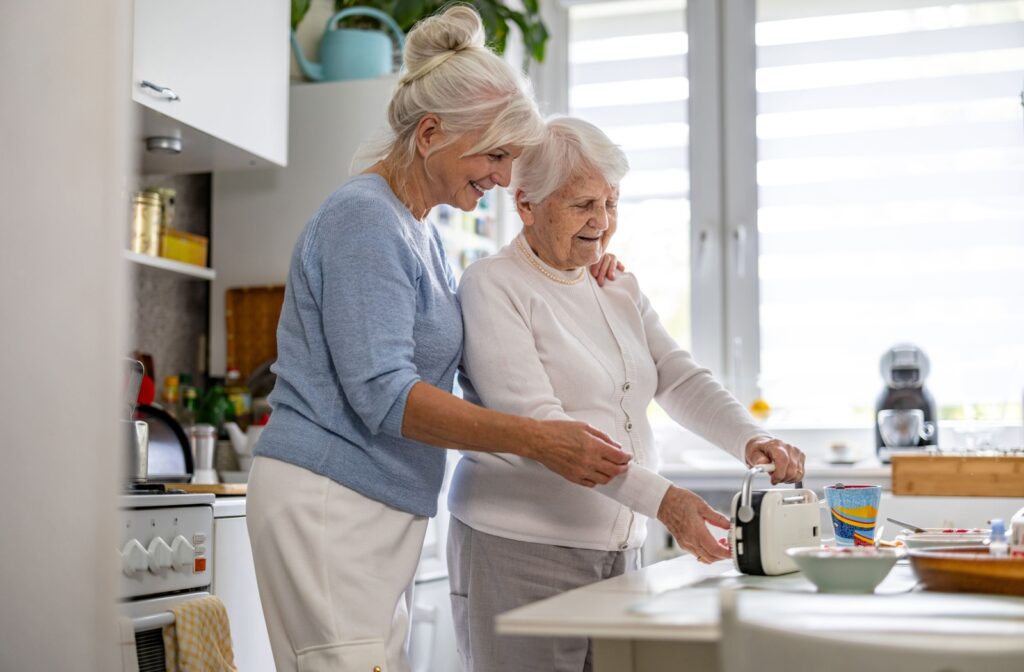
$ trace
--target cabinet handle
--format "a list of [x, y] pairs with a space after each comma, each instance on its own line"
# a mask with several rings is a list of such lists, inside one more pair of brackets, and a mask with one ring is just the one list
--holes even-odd
[[148, 88], [153, 90], [166, 97], [167, 101], [177, 101], [181, 99], [173, 90], [168, 87], [163, 87], [143, 79], [141, 83], [141, 88]]

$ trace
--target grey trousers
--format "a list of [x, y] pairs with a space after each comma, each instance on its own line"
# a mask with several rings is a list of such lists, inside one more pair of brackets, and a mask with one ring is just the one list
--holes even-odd
[[587, 584], [639, 569], [639, 549], [624, 551], [600, 551], [518, 541], [478, 532], [452, 516], [447, 549], [451, 588], [451, 598], [458, 650], [465, 672], [589, 672], [591, 668], [591, 645], [586, 637], [549, 638], [496, 635], [494, 627], [495, 617], [505, 612]]

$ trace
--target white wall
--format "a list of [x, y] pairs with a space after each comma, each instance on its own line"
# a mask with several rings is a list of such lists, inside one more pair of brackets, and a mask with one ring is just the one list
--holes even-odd
[[217, 279], [212, 283], [210, 302], [210, 373], [221, 376], [225, 371], [226, 351], [224, 292], [233, 287], [267, 284], [285, 284], [292, 250], [301, 231], [326, 197], [348, 179], [351, 159], [359, 145], [386, 122], [385, 111], [397, 78], [393, 76], [379, 79], [292, 85], [290, 93], [288, 168], [214, 174], [212, 200], [212, 266], [217, 270]]
[[126, 146], [128, 134], [130, 2], [95, 0], [85, 3], [3, 2], [0, 6], [0, 228], [0, 408], [2, 464], [0, 471], [0, 537], [4, 553], [0, 574], [0, 670], [117, 670], [113, 596], [116, 573], [115, 503], [120, 453], [115, 427], [118, 376], [125, 311], [121, 250], [127, 229]]

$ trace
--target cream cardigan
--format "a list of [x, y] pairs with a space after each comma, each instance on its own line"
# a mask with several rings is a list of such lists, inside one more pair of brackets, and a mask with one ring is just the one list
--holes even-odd
[[455, 470], [449, 497], [450, 512], [475, 530], [517, 540], [591, 549], [618, 550], [640, 547], [646, 534], [646, 516], [655, 516], [670, 482], [658, 474], [659, 459], [646, 410], [652, 398], [677, 422], [741, 459], [748, 440], [766, 435], [744, 408], [670, 337], [631, 273], [623, 273], [601, 289], [587, 271], [577, 284], [561, 284], [539, 270], [568, 281], [579, 275], [547, 266], [534, 255], [521, 236], [494, 255], [474, 263], [463, 276], [458, 292], [464, 316], [465, 337], [461, 383], [467, 398], [502, 412], [542, 419], [573, 419], [586, 422], [610, 435], [634, 456], [629, 469], [606, 485], [587, 488], [569, 482], [534, 461], [507, 454], [464, 452]]

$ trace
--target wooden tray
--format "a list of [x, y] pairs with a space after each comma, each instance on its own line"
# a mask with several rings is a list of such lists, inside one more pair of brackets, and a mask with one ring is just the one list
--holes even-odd
[[1024, 596], [1024, 557], [995, 557], [990, 555], [986, 546], [969, 547], [948, 547], [925, 549], [914, 549], [909, 551], [912, 567], [920, 582], [926, 590], [949, 592], [984, 593]]
[[968, 456], [946, 455], [892, 455], [892, 490], [894, 495], [939, 496], [1024, 497], [1024, 456]]
[[167, 490], [180, 490], [190, 493], [208, 493], [223, 496], [245, 496], [247, 493], [247, 483], [229, 483], [207, 484], [175, 483], [166, 483]]
[[225, 292], [226, 345], [226, 367], [238, 369], [244, 381], [259, 365], [277, 357], [276, 331], [284, 298], [285, 287], [281, 285], [232, 288]]

